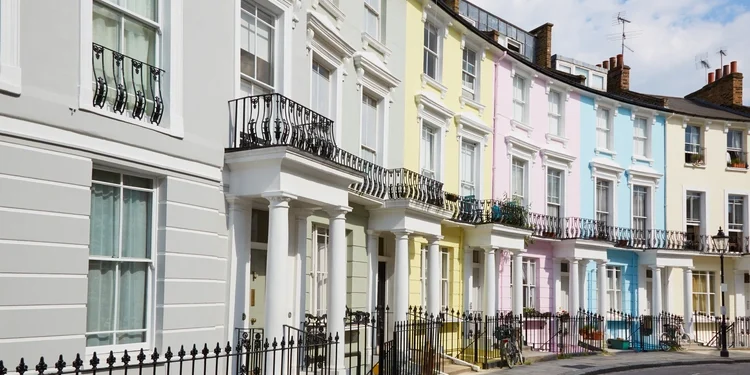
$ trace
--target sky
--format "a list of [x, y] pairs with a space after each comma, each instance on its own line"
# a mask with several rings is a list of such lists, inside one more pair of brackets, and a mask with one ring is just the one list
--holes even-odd
[[626, 18], [632, 22], [626, 26], [626, 32], [632, 32], [633, 36], [625, 42], [634, 52], [625, 50], [624, 62], [631, 67], [630, 80], [630, 89], [639, 92], [683, 97], [706, 84], [707, 74], [695, 59], [707, 58], [712, 72], [721, 66], [718, 50], [726, 48], [725, 65], [734, 60], [738, 61], [738, 70], [746, 76], [745, 80], [744, 105], [750, 105], [750, 68], [750, 0], [469, 0], [474, 4], [527, 31], [547, 22], [553, 23], [552, 52], [595, 65], [621, 52], [620, 40], [609, 40], [612, 34], [621, 34], [622, 26], [616, 24], [617, 12], [624, 12]]

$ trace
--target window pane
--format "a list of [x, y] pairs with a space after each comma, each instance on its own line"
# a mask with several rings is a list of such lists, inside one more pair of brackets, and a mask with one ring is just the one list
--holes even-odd
[[[115, 280], [115, 262], [89, 261], [87, 307], [86, 305], [87, 317], [87, 332], [93, 332], [110, 331], [114, 330]], [[113, 344], [113, 335], [109, 333], [105, 334], [86, 335], [87, 346], [94, 346], [109, 345]]]
[[379, 39], [379, 19], [377, 15], [369, 8], [366, 5], [364, 8], [364, 21], [365, 31], [371, 36], [376, 39]]
[[119, 242], [120, 208], [120, 189], [116, 187], [100, 185], [93, 183], [91, 190], [90, 241], [89, 251], [91, 256], [98, 256], [113, 257], [118, 255]]
[[604, 79], [602, 76], [594, 75], [593, 74], [592, 83], [592, 87], [596, 89], [603, 90], [604, 88]]
[[[100, 5], [94, 2], [93, 7], [93, 42], [104, 46], [113, 50], [119, 51], [120, 49], [119, 43], [120, 23], [118, 14], [112, 11], [108, 8]], [[111, 66], [111, 61], [107, 67]]]
[[122, 238], [122, 257], [141, 258], [150, 258], [151, 234], [151, 193], [140, 191], [125, 189], [123, 193]]
[[[156, 31], [142, 24], [125, 19], [124, 30], [124, 48], [123, 53], [132, 58], [152, 65], [156, 65], [155, 57], [156, 35]], [[126, 64], [126, 73], [131, 74], [128, 70]]]
[[316, 62], [313, 62], [312, 71], [313, 71], [312, 78], [312, 96], [311, 101], [313, 110], [324, 116], [329, 117], [330, 109], [330, 72], [325, 68]]
[[[131, 263], [127, 262], [120, 265], [119, 296], [118, 304], [119, 308], [118, 331], [141, 329], [146, 329], [146, 319], [148, 267], [148, 263]], [[139, 332], [118, 334], [117, 343], [121, 344], [143, 342], [145, 341], [145, 332]]]
[[143, 17], [153, 21], [157, 21], [157, 0], [125, 0], [120, 3], [125, 6], [124, 7], [130, 11]]

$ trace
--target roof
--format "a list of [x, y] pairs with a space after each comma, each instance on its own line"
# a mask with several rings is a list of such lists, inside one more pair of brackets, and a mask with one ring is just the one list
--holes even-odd
[[[616, 93], [597, 90], [582, 84], [579, 76], [562, 72], [555, 69], [549, 68], [530, 62], [523, 56], [502, 46], [487, 33], [481, 31], [456, 12], [443, 0], [432, 0], [440, 8], [465, 27], [484, 39], [496, 48], [510, 55], [520, 63], [551, 78], [557, 79], [579, 90], [587, 92], [594, 96], [600, 96], [616, 100], [625, 103], [650, 109], [684, 115], [723, 120], [745, 121], [750, 122], [750, 107], [740, 106], [725, 107], [707, 103], [701, 100], [645, 94], [632, 91], [623, 91]], [[668, 100], [665, 107], [663, 99]]]

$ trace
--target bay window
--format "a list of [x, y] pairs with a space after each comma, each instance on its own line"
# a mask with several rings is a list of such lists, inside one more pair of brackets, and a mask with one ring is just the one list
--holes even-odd
[[153, 256], [152, 251], [153, 221], [153, 180], [101, 170], [94, 170], [92, 174], [89, 259], [88, 266], [88, 292], [86, 310], [86, 343], [87, 347], [146, 343], [149, 338], [147, 331], [153, 310]]

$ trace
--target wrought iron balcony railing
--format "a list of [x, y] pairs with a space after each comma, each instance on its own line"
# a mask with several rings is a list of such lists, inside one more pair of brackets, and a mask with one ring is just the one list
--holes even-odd
[[165, 71], [157, 67], [130, 57], [93, 42], [92, 46], [93, 84], [93, 106], [112, 111], [121, 115], [126, 115], [134, 119], [148, 121], [152, 124], [160, 124], [165, 108], [161, 86]]
[[435, 206], [443, 207], [444, 201], [443, 183], [408, 169], [402, 168], [388, 170], [390, 183], [388, 193], [389, 199], [409, 199]]
[[231, 128], [228, 150], [243, 150], [283, 146], [291, 147], [322, 158], [337, 162], [347, 156], [337, 148], [334, 136], [334, 122], [322, 115], [280, 94], [267, 94], [240, 98], [229, 101]]

